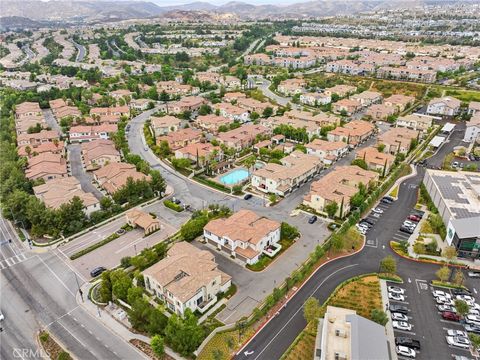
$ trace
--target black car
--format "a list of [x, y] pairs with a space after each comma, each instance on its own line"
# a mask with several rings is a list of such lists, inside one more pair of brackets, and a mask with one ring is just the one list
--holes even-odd
[[100, 275], [105, 271], [108, 269], [104, 268], [106, 267], [101, 266], [94, 268], [90, 273], [91, 277], [96, 277]]
[[395, 200], [393, 197], [389, 196], [384, 196], [383, 198], [388, 200], [392, 202], [396, 201]]
[[254, 196], [251, 194], [247, 194], [244, 196], [244, 200], [248, 200]]
[[313, 215], [313, 216], [309, 218], [308, 223], [311, 224], [315, 223], [317, 220], [318, 219], [316, 215]]
[[414, 209], [411, 212], [411, 214], [415, 215], [421, 218], [423, 218], [423, 217], [425, 213], [425, 212], [420, 210]]
[[452, 291], [453, 295], [457, 296], [458, 295], [471, 295], [471, 292], [467, 289], [452, 289]]
[[402, 305], [396, 304], [390, 304], [389, 308], [390, 312], [395, 312], [399, 313], [404, 314], [406, 315], [408, 312], [408, 308]]
[[367, 218], [365, 218], [360, 221], [363, 222], [364, 222], [373, 226], [375, 223], [371, 220]]
[[413, 233], [414, 230], [411, 228], [404, 226], [402, 226], [399, 230], [402, 232], [410, 234], [414, 234]]
[[386, 204], [391, 204], [392, 202], [392, 201], [384, 197], [384, 198], [381, 199], [380, 202]]
[[363, 224], [369, 228], [371, 228], [373, 225], [363, 220], [362, 219], [359, 223], [359, 224]]
[[411, 338], [405, 337], [396, 337], [395, 340], [395, 344], [397, 345], [406, 346], [413, 349], [418, 350], [421, 348], [420, 341]]

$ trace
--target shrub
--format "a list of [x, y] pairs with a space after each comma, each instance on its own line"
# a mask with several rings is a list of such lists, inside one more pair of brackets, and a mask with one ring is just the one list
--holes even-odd
[[168, 208], [173, 210], [177, 212], [182, 212], [184, 210], [182, 206], [173, 202], [173, 201], [166, 199], [168, 200], [164, 200], [163, 204]]

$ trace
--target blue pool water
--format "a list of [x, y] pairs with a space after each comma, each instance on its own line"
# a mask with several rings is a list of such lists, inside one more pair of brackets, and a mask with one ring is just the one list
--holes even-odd
[[247, 170], [243, 169], [237, 169], [221, 177], [220, 180], [223, 184], [228, 185], [233, 185], [243, 181], [244, 180], [248, 178], [249, 174]]

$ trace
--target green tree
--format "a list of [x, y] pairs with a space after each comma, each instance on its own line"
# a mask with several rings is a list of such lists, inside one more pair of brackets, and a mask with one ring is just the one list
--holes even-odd
[[161, 158], [165, 158], [169, 156], [171, 153], [171, 151], [169, 145], [167, 141], [163, 140], [164, 141], [161, 141], [158, 147], [158, 154]]
[[151, 347], [156, 356], [160, 357], [160, 358], [164, 355], [165, 351], [164, 346], [164, 342], [163, 338], [159, 335], [156, 335], [152, 337], [151, 342]]
[[281, 222], [281, 239], [292, 240], [293, 240], [300, 236], [300, 234], [297, 228], [285, 222]]
[[472, 333], [469, 333], [469, 338], [474, 349], [476, 349], [480, 348], [480, 335]]
[[265, 118], [271, 117], [273, 114], [273, 108], [271, 107], [266, 107], [263, 111], [262, 116]]
[[445, 282], [449, 279], [451, 274], [451, 270], [446, 266], [441, 267], [436, 273], [436, 275], [439, 279], [440, 281]]
[[442, 256], [447, 259], [448, 264], [449, 263], [457, 257], [457, 251], [455, 247], [453, 246], [446, 246], [442, 251]]
[[363, 169], [366, 170], [368, 169], [368, 166], [365, 160], [359, 158], [352, 161], [351, 165], [354, 165], [358, 166]]
[[317, 319], [320, 315], [321, 307], [319, 302], [316, 298], [310, 297], [305, 301], [303, 311], [305, 320], [309, 323]]
[[150, 180], [151, 187], [154, 192], [162, 193], [165, 192], [166, 187], [166, 183], [164, 179], [161, 175], [159, 171], [155, 170], [151, 170], [153, 171], [150, 171], [151, 181]]
[[341, 235], [337, 234], [334, 234], [331, 239], [331, 243], [333, 248], [335, 252], [338, 252], [344, 248], [344, 239]]
[[165, 328], [167, 324], [168, 318], [164, 315], [160, 309], [156, 308], [151, 308], [148, 315], [148, 323], [146, 327], [146, 329], [150, 335], [164, 334]]
[[338, 204], [334, 201], [329, 203], [324, 207], [325, 211], [330, 218], [334, 218], [334, 217], [338, 210]]
[[469, 305], [464, 301], [462, 300], [456, 299], [454, 302], [454, 306], [456, 310], [457, 313], [463, 317], [469, 313], [470, 309]]
[[144, 298], [139, 298], [132, 304], [132, 308], [127, 311], [129, 321], [133, 328], [142, 331], [147, 331], [146, 328], [152, 308], [148, 302]]
[[453, 278], [453, 283], [459, 286], [462, 286], [465, 280], [465, 278], [461, 269], [456, 269]]
[[383, 152], [385, 148], [385, 144], [384, 144], [381, 143], [377, 145], [377, 149], [379, 152]]
[[178, 315], [174, 314], [169, 318], [165, 331], [165, 337], [167, 341], [172, 347], [176, 351], [185, 356], [191, 355], [196, 348], [200, 345], [204, 335], [204, 331], [198, 323], [197, 319], [190, 309], [185, 309], [183, 320]]
[[190, 241], [194, 240], [198, 236], [202, 235], [204, 226], [208, 223], [208, 218], [205, 216], [200, 216], [202, 217], [194, 218], [183, 224], [180, 230], [180, 233], [182, 237], [185, 241]]
[[388, 321], [388, 317], [386, 313], [380, 309], [372, 309], [370, 316], [372, 321], [373, 321], [383, 326], [385, 326], [386, 325]]
[[388, 255], [380, 261], [380, 267], [379, 271], [382, 273], [396, 274], [396, 262], [392, 255]]
[[131, 305], [138, 299], [142, 298], [143, 294], [143, 289], [139, 287], [130, 287], [127, 292], [127, 303]]
[[112, 293], [115, 297], [124, 301], [127, 301], [128, 290], [132, 287], [132, 280], [128, 274], [122, 269], [114, 270], [110, 275], [110, 279], [112, 284]]

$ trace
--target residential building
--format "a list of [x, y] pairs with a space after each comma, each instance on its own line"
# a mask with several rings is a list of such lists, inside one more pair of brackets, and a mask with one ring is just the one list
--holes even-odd
[[158, 144], [165, 140], [168, 143], [171, 150], [176, 150], [186, 146], [193, 143], [197, 143], [201, 141], [203, 137], [202, 131], [196, 129], [190, 128], [184, 128], [186, 129], [181, 129], [156, 138]]
[[131, 178], [133, 181], [144, 180], [150, 181], [150, 176], [137, 171], [135, 165], [131, 164], [123, 163], [115, 163], [110, 163], [97, 170], [94, 171], [93, 174], [95, 180], [107, 193], [111, 195], [121, 188], [126, 185], [128, 179]]
[[223, 126], [228, 126], [232, 121], [228, 118], [223, 116], [219, 116], [212, 114], [207, 115], [203, 115], [199, 116], [195, 119], [195, 125], [199, 128], [203, 130], [213, 134], [217, 134], [220, 127]]
[[41, 130], [40, 132], [28, 134], [28, 133], [21, 134], [17, 136], [17, 145], [22, 146], [28, 145], [33, 148], [39, 145], [46, 143], [51, 143], [60, 141], [60, 138], [58, 132], [54, 130]]
[[251, 55], [246, 55], [244, 58], [244, 63], [247, 65], [259, 65], [261, 66], [266, 65], [270, 65], [272, 64], [272, 60], [269, 55], [263, 54], [253, 54]]
[[327, 307], [324, 317], [319, 320], [317, 327], [317, 334], [315, 343], [314, 360], [331, 360], [336, 359], [340, 360], [344, 359], [353, 360], [378, 359], [390, 359], [391, 355], [389, 347], [389, 340], [386, 334], [384, 326], [360, 316], [353, 310], [330, 306]]
[[284, 196], [292, 192], [311, 179], [323, 168], [322, 161], [317, 157], [313, 155], [309, 155], [297, 150], [280, 160], [282, 164], [268, 163], [262, 168], [255, 170], [252, 174], [251, 183], [254, 188], [265, 193], [272, 193], [277, 195]]
[[353, 115], [358, 112], [362, 109], [362, 105], [358, 102], [354, 100], [345, 98], [333, 103], [332, 110], [333, 112], [338, 113], [344, 113], [349, 116]]
[[408, 96], [400, 94], [394, 94], [389, 97], [385, 99], [384, 104], [395, 108], [397, 112], [401, 112], [405, 110], [408, 106], [412, 105], [415, 101], [415, 97], [411, 96]]
[[67, 176], [67, 167], [66, 160], [62, 156], [58, 154], [48, 153], [43, 153], [36, 156], [31, 157], [28, 161], [28, 165], [24, 175], [30, 180], [43, 179], [46, 181], [49, 180], [63, 177]]
[[459, 257], [471, 259], [476, 259], [480, 258], [480, 174], [476, 172], [465, 172], [467, 171], [456, 172], [427, 169], [425, 175], [423, 182], [427, 191], [446, 227], [446, 239], [447, 244], [455, 247]]
[[471, 143], [475, 141], [478, 142], [480, 138], [480, 112], [477, 112], [466, 124], [465, 134], [464, 137], [463, 141]]
[[100, 210], [100, 202], [93, 194], [85, 192], [81, 189], [81, 185], [77, 179], [73, 177], [62, 177], [49, 180], [44, 184], [33, 187], [33, 189], [35, 196], [44, 202], [47, 207], [54, 209], [58, 209], [61, 205], [69, 203], [74, 197], [78, 197], [83, 203], [84, 207], [84, 211], [88, 217], [94, 211]]
[[378, 69], [376, 73], [378, 77], [382, 78], [415, 81], [427, 83], [432, 83], [436, 81], [437, 72], [432, 70], [410, 69], [406, 67], [401, 66], [399, 67], [383, 66]]
[[253, 144], [257, 136], [267, 135], [271, 135], [271, 130], [266, 127], [261, 125], [249, 124], [245, 124], [240, 127], [226, 132], [220, 133], [216, 136], [220, 144], [223, 144], [228, 147], [233, 148], [238, 151], [250, 146]]
[[369, 106], [373, 104], [377, 104], [382, 102], [383, 98], [382, 94], [377, 92], [369, 91], [364, 91], [364, 92], [357, 94], [351, 95], [350, 99], [358, 102], [364, 108]]
[[24, 156], [29, 157], [36, 156], [43, 153], [49, 153], [58, 154], [63, 157], [65, 154], [65, 146], [63, 141], [56, 141], [52, 142], [45, 142], [35, 146], [29, 145], [23, 145], [18, 147], [17, 152], [19, 156]]
[[379, 172], [383, 176], [387, 175], [390, 171], [395, 159], [395, 156], [390, 154], [381, 152], [375, 147], [368, 147], [361, 149], [356, 152], [356, 158], [364, 160], [369, 170], [373, 170]]
[[207, 242], [226, 252], [230, 255], [248, 264], [253, 264], [257, 262], [262, 254], [269, 254], [265, 251], [272, 247], [279, 249], [280, 245], [277, 243], [280, 241], [281, 227], [280, 223], [258, 215], [254, 212], [249, 210], [244, 209], [235, 213], [228, 218], [222, 218], [210, 221], [204, 228], [204, 237]]
[[325, 89], [324, 93], [329, 96], [336, 95], [341, 98], [343, 98], [350, 95], [354, 93], [358, 89], [354, 86], [346, 85], [335, 85], [334, 87], [328, 88]]
[[372, 183], [376, 183], [379, 178], [379, 174], [374, 171], [365, 170], [357, 166], [343, 166], [337, 167], [331, 172], [326, 174], [319, 180], [312, 182], [310, 192], [304, 197], [303, 204], [312, 208], [319, 213], [326, 213], [326, 206], [335, 202], [338, 206], [335, 216], [341, 218], [350, 212], [350, 198], [357, 193], [359, 189], [360, 182], [367, 187]]
[[186, 112], [186, 111], [195, 112], [205, 103], [205, 99], [201, 97], [195, 96], [189, 96], [183, 98], [180, 100], [167, 105], [167, 112], [172, 112], [170, 113], [178, 114]]
[[43, 116], [42, 111], [38, 103], [34, 102], [24, 102], [15, 106], [15, 119], [19, 119], [38, 116], [38, 117]]
[[223, 98], [223, 101], [230, 102], [238, 100], [240, 98], [246, 98], [246, 94], [245, 93], [237, 92], [228, 92], [227, 94], [226, 92]]
[[219, 114], [223, 117], [229, 119], [231, 123], [231, 121], [236, 121], [244, 123], [250, 120], [250, 111], [235, 105], [233, 105], [230, 103], [219, 103], [214, 105], [214, 109], [219, 111]]
[[428, 115], [415, 113], [403, 116], [397, 118], [396, 123], [396, 127], [403, 127], [424, 132], [428, 132], [428, 129], [432, 127], [434, 118]]
[[386, 120], [389, 116], [394, 115], [396, 112], [396, 108], [385, 104], [373, 104], [367, 108], [365, 115], [370, 117], [373, 121], [382, 121]]
[[126, 214], [126, 220], [127, 224], [134, 228], [139, 227], [144, 230], [144, 236], [148, 235], [158, 230], [160, 230], [161, 226], [159, 219], [154, 217], [150, 214], [138, 209], [131, 209]]
[[182, 120], [170, 115], [160, 117], [152, 116], [150, 118], [150, 126], [154, 132], [154, 136], [157, 137], [168, 134], [169, 133], [178, 131], [181, 127]]
[[418, 139], [419, 135], [418, 131], [406, 128], [393, 128], [378, 136], [378, 144], [382, 144], [385, 145], [384, 152], [394, 155], [401, 153], [406, 155], [409, 152], [411, 144], [413, 140]]
[[316, 93], [308, 92], [310, 93], [301, 94], [300, 97], [300, 101], [302, 104], [306, 104], [312, 106], [316, 106], [329, 104], [331, 101], [331, 96], [324, 93]]
[[109, 139], [111, 134], [117, 131], [117, 125], [111, 124], [102, 124], [100, 125], [86, 126], [82, 125], [74, 126], [70, 128], [69, 133], [69, 138], [71, 143], [77, 142], [81, 143], [91, 141], [97, 139]]
[[106, 165], [110, 163], [116, 162], [120, 162], [121, 160], [120, 152], [115, 148], [113, 141], [105, 139], [97, 139], [90, 142], [82, 143], [81, 147], [81, 151], [84, 165], [87, 171], [95, 170]]
[[89, 113], [91, 117], [95, 118], [99, 118], [99, 119], [105, 116], [114, 116], [119, 117], [124, 116], [128, 118], [130, 117], [130, 110], [129, 106], [125, 105], [123, 106], [106, 107], [98, 108], [100, 107], [94, 108], [92, 108]]
[[206, 161], [214, 160], [219, 161], [223, 158], [223, 153], [220, 147], [211, 145], [210, 143], [191, 143], [186, 146], [176, 150], [175, 153], [175, 157], [178, 159], [184, 158], [189, 160], [200, 165], [204, 165]]
[[429, 101], [427, 108], [426, 113], [430, 115], [438, 115], [452, 117], [457, 115], [460, 111], [461, 101], [455, 98], [451, 97], [444, 97], [442, 98], [436, 98]]
[[374, 134], [375, 126], [368, 122], [361, 120], [355, 120], [345, 124], [343, 127], [338, 127], [328, 132], [327, 137], [328, 141], [334, 142], [339, 141], [347, 142], [346, 143], [351, 146], [356, 146], [363, 142], [367, 139]]
[[150, 99], [143, 98], [139, 99], [132, 99], [129, 105], [131, 109], [140, 110], [138, 111], [143, 111], [147, 110], [150, 106], [150, 103], [155, 103]]
[[292, 96], [297, 94], [301, 94], [303, 92], [306, 85], [306, 81], [303, 79], [295, 78], [291, 78], [293, 79], [287, 79], [282, 81], [278, 84], [277, 91], [282, 94], [286, 96]]
[[261, 102], [252, 98], [238, 98], [237, 101], [236, 105], [239, 107], [244, 109], [250, 112], [255, 112], [259, 114], [260, 115], [262, 115], [266, 108], [270, 107], [272, 110], [276, 111], [276, 106], [273, 105], [268, 102]]
[[183, 315], [186, 309], [203, 313], [216, 303], [218, 294], [226, 292], [232, 284], [230, 276], [219, 270], [212, 252], [201, 250], [186, 242], [176, 242], [168, 251], [166, 257], [142, 272], [145, 280], [145, 289], [160, 300], [164, 302], [169, 310], [179, 315]]
[[480, 102], [472, 101], [471, 101], [468, 106], [468, 110], [467, 111], [468, 114], [473, 116], [480, 113]]
[[305, 145], [307, 152], [307, 154], [317, 156], [324, 164], [331, 165], [340, 158], [344, 156], [348, 153], [349, 147], [346, 143], [341, 141], [337, 141], [331, 142], [319, 139], [316, 139], [311, 142]]

